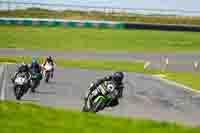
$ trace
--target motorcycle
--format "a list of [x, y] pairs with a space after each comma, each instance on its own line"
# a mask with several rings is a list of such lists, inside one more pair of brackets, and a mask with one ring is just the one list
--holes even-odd
[[46, 65], [42, 68], [44, 68], [44, 72], [45, 82], [48, 83], [51, 76], [52, 75], [53, 65], [52, 65], [48, 63], [46, 63]]
[[41, 73], [31, 72], [31, 91], [34, 92], [35, 92], [35, 89], [39, 86], [41, 78]]
[[17, 100], [20, 100], [23, 95], [27, 92], [29, 88], [29, 83], [28, 82], [29, 78], [28, 80], [25, 75], [21, 74], [18, 74], [14, 81], [14, 93]]
[[107, 89], [108, 91], [106, 95], [102, 95], [102, 94], [96, 96], [95, 98], [91, 99], [90, 98], [91, 92], [88, 96], [86, 100], [82, 109], [82, 112], [91, 112], [95, 113], [100, 111], [104, 109], [104, 108], [109, 106], [112, 102], [118, 95], [118, 91], [113, 87], [114, 86], [110, 84], [106, 86], [110, 88], [111, 89]]

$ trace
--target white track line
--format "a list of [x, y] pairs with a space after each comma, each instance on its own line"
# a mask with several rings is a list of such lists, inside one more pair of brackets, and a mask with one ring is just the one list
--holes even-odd
[[182, 84], [178, 83], [177, 82], [166, 79], [162, 78], [165, 76], [157, 75], [152, 75], [152, 77], [156, 79], [164, 82], [168, 84], [183, 88], [186, 90], [187, 90], [198, 93], [200, 94], [200, 91], [192, 89], [192, 88]]
[[[3, 65], [1, 65], [0, 68], [0, 74], [2, 77], [3, 79]], [[3, 93], [4, 93], [2, 88], [0, 88], [1, 92], [0, 100], [3, 100]], [[0, 87], [2, 87], [1, 85]]]
[[1, 88], [1, 97], [0, 98], [2, 101], [5, 100], [5, 89], [6, 85], [5, 72], [5, 67], [3, 64], [1, 67], [2, 80], [3, 80]]

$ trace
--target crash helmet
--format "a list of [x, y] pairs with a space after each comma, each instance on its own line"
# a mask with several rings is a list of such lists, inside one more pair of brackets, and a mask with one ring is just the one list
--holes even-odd
[[122, 82], [122, 81], [124, 77], [124, 76], [123, 72], [115, 72], [114, 74], [113, 72], [112, 78], [115, 82], [119, 83]]

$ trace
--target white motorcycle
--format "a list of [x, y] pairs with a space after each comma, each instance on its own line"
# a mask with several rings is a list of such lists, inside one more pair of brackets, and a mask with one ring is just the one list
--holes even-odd
[[28, 81], [29, 79], [28, 80], [24, 74], [18, 74], [14, 81], [14, 93], [17, 100], [20, 100], [23, 95], [28, 91], [29, 87]]
[[44, 70], [43, 73], [44, 71], [45, 82], [48, 83], [50, 78], [53, 73], [52, 69], [53, 71], [53, 65], [52, 65], [48, 63], [47, 62], [45, 66], [43, 66]]

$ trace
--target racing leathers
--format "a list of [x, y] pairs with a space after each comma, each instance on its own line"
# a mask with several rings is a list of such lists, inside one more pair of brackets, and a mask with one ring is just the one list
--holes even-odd
[[42, 78], [41, 70], [42, 72], [41, 66], [37, 63], [31, 63], [30, 68], [31, 73], [35, 72], [36, 73], [40, 74], [39, 80], [43, 79]]
[[51, 74], [51, 78], [53, 78], [54, 70], [55, 64], [52, 58], [50, 57], [46, 58], [46, 59], [42, 65], [44, 68], [47, 63], [53, 66]]
[[[105, 90], [110, 88], [106, 86], [110, 83], [109, 82], [115, 83], [114, 84], [114, 89], [118, 90], [117, 91], [117, 96], [114, 98], [109, 106], [113, 107], [118, 105], [119, 103], [118, 99], [122, 97], [123, 93], [124, 86], [122, 82], [117, 82], [113, 80], [112, 76], [108, 76], [101, 79], [98, 79], [97, 82], [95, 82], [91, 83], [91, 84], [85, 97], [85, 99], [86, 101], [89, 97], [89, 100], [93, 100], [93, 98], [101, 94], [101, 95], [105, 95], [107, 90]], [[104, 89], [99, 89], [99, 88], [103, 88]]]
[[32, 63], [30, 66], [30, 70], [37, 73], [41, 73], [41, 69], [40, 65], [36, 63]]

